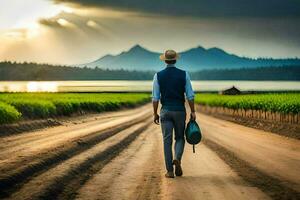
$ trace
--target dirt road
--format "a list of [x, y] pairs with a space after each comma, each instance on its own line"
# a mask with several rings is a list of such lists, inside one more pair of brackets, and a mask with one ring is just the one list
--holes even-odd
[[204, 136], [203, 142], [196, 147], [196, 154], [192, 153], [191, 146], [187, 144], [182, 162], [183, 164], [184, 176], [173, 179], [164, 179], [165, 171], [162, 150], [162, 144], [160, 128], [152, 123], [151, 106], [146, 105], [135, 109], [101, 114], [91, 117], [81, 118], [65, 125], [38, 131], [16, 135], [0, 137], [0, 198], [9, 199], [180, 199], [300, 199], [300, 189], [300, 154], [300, 145], [299, 141], [264, 132], [200, 114], [198, 116]]

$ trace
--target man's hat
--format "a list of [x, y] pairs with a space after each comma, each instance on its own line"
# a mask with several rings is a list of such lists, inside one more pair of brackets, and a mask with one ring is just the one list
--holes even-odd
[[160, 59], [164, 61], [168, 60], [166, 61], [177, 60], [179, 58], [179, 54], [177, 53], [173, 50], [166, 50], [164, 54], [160, 55]]

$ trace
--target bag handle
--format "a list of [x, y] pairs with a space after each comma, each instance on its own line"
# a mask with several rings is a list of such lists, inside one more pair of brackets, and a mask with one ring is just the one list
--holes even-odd
[[190, 117], [189, 121], [196, 121], [194, 118], [193, 120], [190, 113]]

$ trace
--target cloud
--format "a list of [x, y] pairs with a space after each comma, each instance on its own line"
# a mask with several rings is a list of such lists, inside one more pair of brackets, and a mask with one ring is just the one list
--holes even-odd
[[40, 24], [51, 27], [62, 27], [61, 25], [56, 19], [52, 18], [43, 18], [45, 19], [40, 19], [39, 22]]
[[39, 24], [49, 27], [56, 28], [76, 28], [82, 23], [83, 19], [80, 18], [82, 17], [75, 15], [77, 14], [66, 12], [62, 12], [57, 15], [53, 17], [47, 18], [43, 18], [39, 19]]
[[205, 17], [300, 17], [300, 0], [185, 0], [134, 0], [64, 0], [52, 0], [57, 3], [74, 3], [82, 6], [101, 7], [115, 9], [157, 14], [180, 16]]
[[98, 28], [99, 26], [96, 22], [92, 20], [88, 20], [86, 24], [88, 26], [94, 28]]
[[126, 1], [122, 0], [51, 0], [56, 2], [58, 7], [63, 8], [56, 15], [52, 15], [39, 20], [39, 35], [31, 37], [36, 29], [30, 31], [14, 30], [0, 31], [0, 39], [3, 44], [0, 47], [0, 59], [17, 60], [24, 60], [42, 62], [74, 64], [89, 62], [109, 53], [116, 54], [121, 52], [138, 43], [154, 51], [162, 51], [168, 48], [172, 48], [181, 51], [200, 44], [206, 48], [216, 46], [234, 54], [256, 57], [264, 56], [283, 57], [292, 57], [300, 55], [300, 16], [298, 0], [251, 0], [172, 0], [130, 0]]
[[50, 18], [40, 19], [39, 22], [43, 26], [48, 28], [48, 31], [51, 31], [61, 35], [61, 37], [67, 36], [66, 41], [71, 39], [79, 41], [80, 40], [92, 40], [97, 38], [101, 40], [101, 38], [112, 39], [116, 38], [116, 35], [112, 32], [110, 27], [105, 24], [110, 24], [111, 21], [123, 21], [119, 18], [115, 19], [115, 18], [109, 19], [111, 18], [103, 18], [92, 14], [88, 15], [89, 11], [84, 15], [77, 14], [77, 10], [73, 12], [62, 12], [55, 16]]

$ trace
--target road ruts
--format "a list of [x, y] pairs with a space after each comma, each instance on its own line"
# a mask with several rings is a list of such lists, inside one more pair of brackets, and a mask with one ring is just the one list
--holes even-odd
[[300, 168], [299, 141], [286, 138], [259, 130], [249, 128], [230, 122], [199, 114], [197, 119], [202, 129], [204, 138], [203, 142], [196, 146], [196, 153], [192, 154], [192, 146], [186, 143], [182, 164], [184, 172], [184, 176], [169, 180], [164, 177], [165, 170], [163, 157], [162, 138], [160, 127], [152, 123], [151, 104], [133, 110], [114, 112], [109, 117], [105, 114], [94, 120], [87, 120], [79, 124], [76, 123], [35, 132], [0, 138], [0, 184], [1, 198], [12, 199], [76, 199], [80, 200], [109, 199], [135, 199], [176, 200], [187, 199], [191, 200], [206, 199], [240, 199], [299, 199], [299, 176], [296, 170]]
[[87, 181], [85, 185], [78, 191], [77, 200], [94, 199], [110, 200], [131, 199], [154, 199], [152, 200], [160, 199], [160, 193], [162, 174], [163, 161], [162, 156], [160, 128], [153, 124], [149, 129], [144, 132], [123, 152], [119, 156], [115, 158], [100, 171], [93, 175], [91, 179]]
[[[134, 125], [142, 122], [149, 118], [150, 114], [150, 109], [147, 107], [142, 107], [133, 111], [122, 111], [118, 114], [129, 113], [129, 115], [125, 115], [106, 121], [98, 120], [86, 123], [65, 127], [64, 126], [47, 129], [39, 132], [27, 133], [20, 135], [12, 136], [1, 138], [1, 158], [0, 169], [1, 173], [0, 180], [0, 197], [8, 197], [14, 192], [19, 190], [26, 183], [31, 180], [31, 178], [49, 170], [69, 159], [91, 148], [100, 142]], [[19, 145], [12, 147], [10, 143], [16, 143], [16, 140]], [[37, 138], [33, 138], [35, 134], [38, 134]], [[22, 144], [23, 138], [25, 141], [23, 145]], [[30, 138], [30, 143], [27, 139]]]
[[283, 184], [299, 192], [300, 192], [300, 175], [299, 171], [300, 167], [300, 141], [292, 138], [288, 138], [260, 130], [243, 126], [238, 124], [222, 120], [202, 114], [198, 114], [199, 122], [206, 139], [210, 140], [215, 143], [232, 152], [239, 158], [247, 162], [252, 166], [272, 177], [276, 178]]

